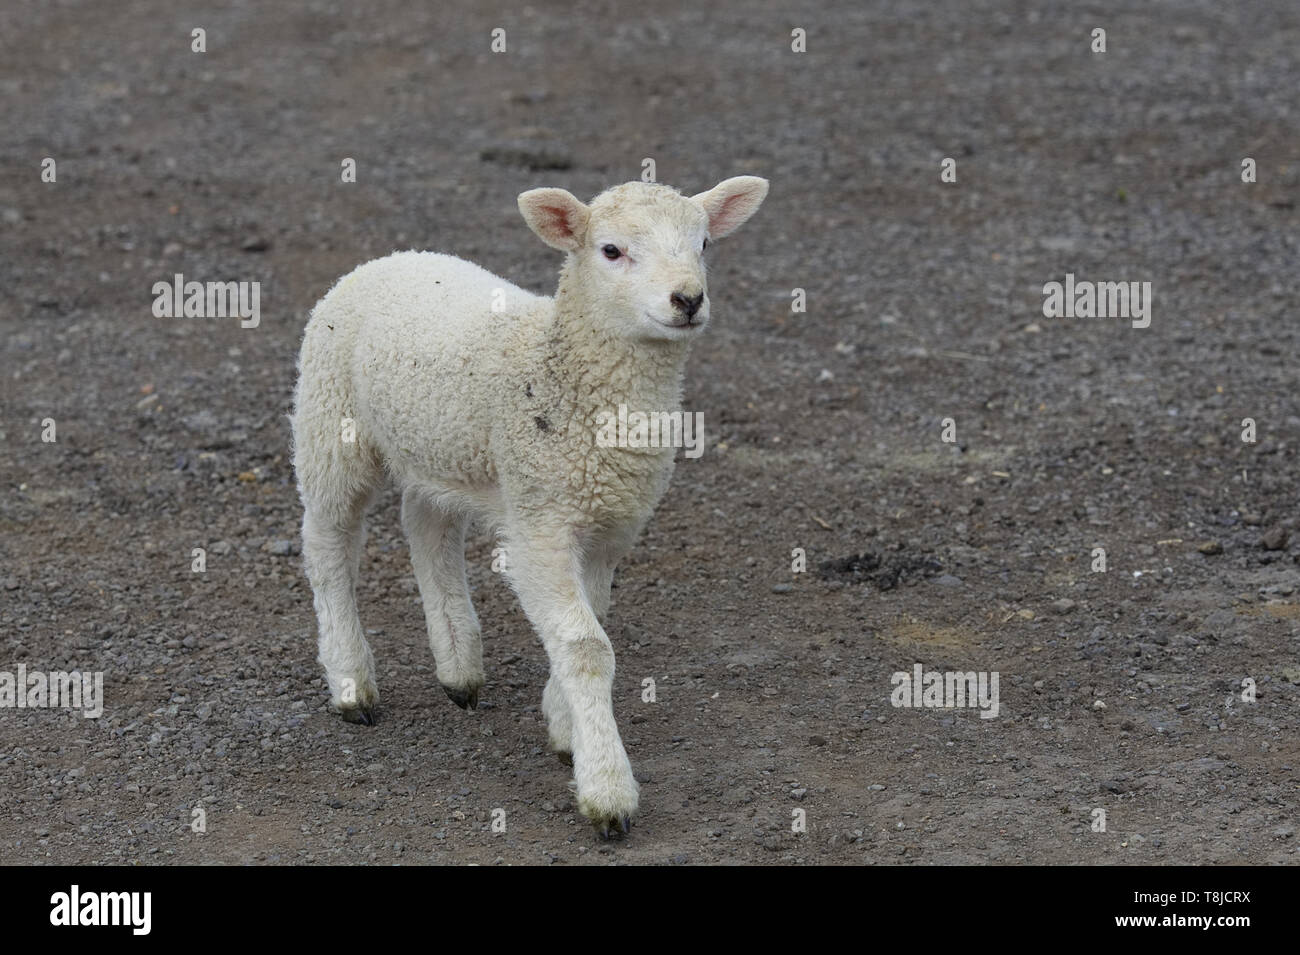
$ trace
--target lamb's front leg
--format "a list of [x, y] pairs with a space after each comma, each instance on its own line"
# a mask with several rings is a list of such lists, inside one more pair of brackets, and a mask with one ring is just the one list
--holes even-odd
[[[585, 592], [580, 553], [551, 542], [512, 546], [511, 580], [526, 613], [539, 633], [550, 658], [551, 675], [543, 705], [549, 721], [567, 716], [579, 809], [605, 837], [614, 828], [626, 832], [638, 804], [639, 791], [612, 713], [612, 688], [615, 665], [613, 648]], [[560, 747], [555, 734], [566, 727], [551, 726], [552, 746]]]
[[[618, 539], [591, 547], [585, 556], [583, 566], [583, 581], [587, 599], [600, 622], [604, 623], [610, 604], [610, 593], [615, 567], [630, 546]], [[573, 758], [571, 709], [561, 683], [552, 671], [543, 693], [542, 710], [547, 724], [549, 745], [564, 764], [572, 766]]]

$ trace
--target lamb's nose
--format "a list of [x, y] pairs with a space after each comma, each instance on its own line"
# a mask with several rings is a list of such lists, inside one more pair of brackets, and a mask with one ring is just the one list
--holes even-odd
[[671, 293], [670, 300], [674, 307], [683, 313], [687, 319], [692, 318], [701, 306], [705, 293], [701, 292], [690, 298], [680, 292]]

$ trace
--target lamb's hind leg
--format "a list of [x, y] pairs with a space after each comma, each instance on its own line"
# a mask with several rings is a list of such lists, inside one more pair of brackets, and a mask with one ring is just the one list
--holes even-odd
[[341, 509], [324, 507], [318, 502], [307, 500], [303, 526], [303, 553], [306, 570], [311, 583], [319, 626], [319, 660], [325, 668], [333, 705], [347, 721], [369, 725], [373, 723], [379, 700], [373, 655], [363, 633], [356, 605], [355, 593], [360, 555], [364, 538], [363, 516], [368, 494], [363, 494]]
[[470, 598], [465, 568], [464, 549], [468, 516], [437, 508], [422, 489], [412, 487], [403, 492], [402, 521], [410, 546], [411, 559], [422, 597], [430, 644], [436, 660], [438, 679], [448, 697], [462, 708], [476, 708], [479, 693], [485, 681], [482, 657], [480, 626]]

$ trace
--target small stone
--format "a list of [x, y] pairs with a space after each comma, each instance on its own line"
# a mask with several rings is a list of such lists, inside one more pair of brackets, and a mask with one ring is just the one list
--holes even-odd
[[292, 541], [286, 540], [279, 540], [271, 544], [270, 553], [274, 556], [291, 556], [295, 553], [296, 548]]
[[827, 745], [827, 740], [825, 737], [818, 735], [814, 735], [809, 738], [809, 744], [813, 746], [818, 746], [818, 747]]
[[1055, 601], [1051, 604], [1052, 609], [1057, 613], [1062, 615], [1070, 613], [1076, 606], [1076, 602], [1068, 598], [1062, 598]]
[[1263, 536], [1261, 542], [1264, 549], [1271, 551], [1276, 551], [1284, 549], [1289, 539], [1289, 533], [1286, 529], [1279, 525], [1268, 530]]
[[786, 583], [780, 583], [772, 586], [770, 590], [774, 593], [787, 593], [793, 591], [794, 588], [792, 584]]
[[261, 236], [250, 236], [241, 244], [241, 249], [246, 252], [262, 252], [268, 250], [270, 243], [266, 238]]
[[18, 589], [20, 585], [19, 581], [15, 576], [10, 576], [5, 578], [3, 584], [4, 590], [11, 591]]
[[803, 800], [807, 792], [807, 788], [797, 788], [792, 790], [791, 794], [794, 799], [801, 801]]
[[1211, 540], [1198, 545], [1197, 550], [1201, 553], [1207, 555], [1217, 555], [1223, 552], [1222, 545], [1217, 541]]
[[959, 587], [963, 586], [963, 581], [959, 578], [950, 574], [944, 574], [933, 579], [936, 585], [947, 587]]

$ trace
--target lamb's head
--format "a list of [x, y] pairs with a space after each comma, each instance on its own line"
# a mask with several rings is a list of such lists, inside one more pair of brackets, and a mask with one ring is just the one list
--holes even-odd
[[704, 252], [710, 241], [731, 233], [752, 216], [768, 193], [768, 182], [760, 177], [744, 176], [727, 179], [710, 190], [688, 198], [668, 186], [634, 181], [607, 190], [586, 205], [562, 188], [533, 189], [519, 196], [520, 211], [531, 229], [548, 245], [569, 253], [565, 281], [580, 284], [584, 300], [594, 306], [584, 320], [600, 323], [608, 332], [634, 339], [680, 340], [692, 337], [707, 323], [709, 313]]

